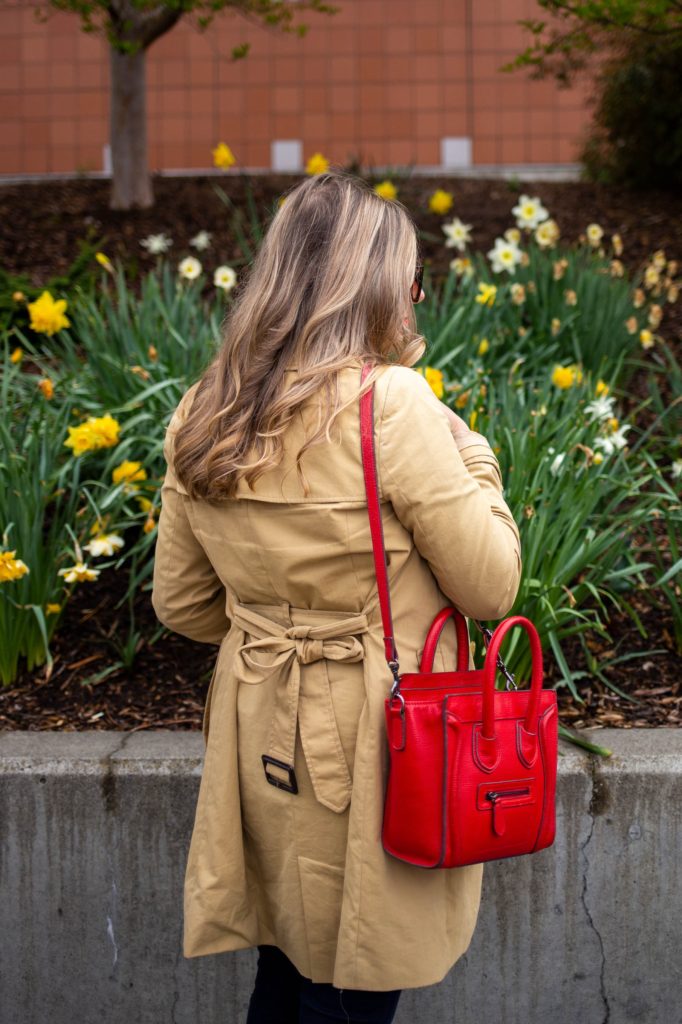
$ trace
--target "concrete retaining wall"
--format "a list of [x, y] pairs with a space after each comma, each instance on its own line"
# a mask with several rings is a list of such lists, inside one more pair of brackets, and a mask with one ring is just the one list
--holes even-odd
[[[4, 1024], [214, 1024], [243, 1024], [255, 969], [255, 950], [185, 960], [181, 948], [183, 878], [203, 757], [202, 734], [160, 730], [133, 732], [0, 732], [0, 1021]], [[548, 851], [486, 865], [480, 918], [471, 947], [440, 985], [403, 992], [395, 1024], [629, 1024], [681, 1024], [682, 902], [681, 858], [682, 730], [595, 730], [593, 738], [615, 751], [605, 762], [560, 741], [556, 842]]]

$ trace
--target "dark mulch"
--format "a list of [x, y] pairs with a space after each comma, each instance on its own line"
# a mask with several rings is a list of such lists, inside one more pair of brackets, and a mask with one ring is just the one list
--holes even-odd
[[[243, 256], [229, 213], [212, 186], [219, 185], [239, 207], [246, 210], [246, 179], [241, 176], [154, 178], [155, 205], [151, 210], [124, 212], [108, 209], [109, 185], [105, 180], [73, 180], [0, 186], [0, 266], [9, 271], [26, 272], [34, 284], [40, 284], [56, 273], [65, 271], [78, 254], [78, 241], [91, 231], [111, 258], [136, 259], [141, 269], [152, 267], [157, 260], [140, 247], [139, 241], [150, 233], [167, 232], [175, 243], [167, 256], [175, 260], [193, 252], [188, 241], [202, 228], [214, 233], [211, 250], [198, 256], [211, 268], [223, 262], [239, 261]], [[662, 191], [642, 193], [591, 183], [530, 181], [514, 184], [497, 179], [430, 177], [395, 178], [400, 198], [411, 211], [421, 230], [439, 241], [424, 241], [425, 254], [435, 273], [445, 272], [456, 250], [443, 248], [442, 218], [428, 212], [428, 197], [438, 186], [454, 193], [454, 205], [448, 219], [455, 214], [473, 226], [473, 246], [485, 252], [514, 221], [511, 212], [520, 192], [539, 195], [568, 242], [575, 242], [591, 221], [602, 224], [608, 239], [614, 231], [621, 235], [625, 246], [622, 261], [633, 272], [659, 248], [670, 258], [682, 259], [682, 194]], [[276, 199], [297, 180], [290, 176], [268, 175], [248, 178], [257, 205], [264, 215], [271, 210]], [[682, 307], [667, 307], [660, 333], [668, 339], [682, 333]]]
[[[124, 575], [107, 574], [106, 578], [77, 588], [51, 645], [55, 665], [48, 679], [44, 668], [22, 672], [12, 687], [0, 690], [0, 728], [41, 730], [174, 728], [199, 729], [205, 696], [217, 649], [164, 631], [154, 643], [149, 642], [159, 628], [147, 593], [140, 594], [135, 603], [136, 625], [142, 636], [132, 665], [119, 667], [97, 683], [91, 678], [117, 661], [112, 639], [125, 636], [128, 621], [125, 606], [117, 612], [112, 608], [125, 586]], [[209, 269], [223, 262], [239, 262], [243, 257], [228, 214], [212, 187], [219, 183], [237, 204], [245, 205], [245, 180], [239, 177], [155, 178], [156, 207], [147, 211], [117, 212], [108, 209], [109, 184], [99, 179], [0, 186], [0, 268], [25, 274], [38, 286], [54, 274], [65, 272], [78, 254], [78, 241], [89, 233], [111, 258], [118, 257], [143, 271], [156, 263], [138, 244], [147, 234], [166, 231], [175, 241], [169, 257], [178, 260], [192, 251], [188, 241], [200, 228], [213, 232], [212, 249], [198, 256]], [[441, 220], [427, 211], [427, 199], [436, 186], [446, 188], [456, 197], [452, 213], [473, 225], [474, 247], [485, 252], [513, 221], [511, 210], [520, 192], [539, 195], [569, 242], [575, 241], [591, 220], [601, 224], [608, 236], [617, 231], [626, 246], [622, 258], [629, 271], [637, 271], [657, 248], [682, 261], [682, 195], [662, 192], [645, 194], [585, 183], [523, 182], [519, 188], [500, 180], [416, 177], [399, 182], [399, 197], [413, 213], [425, 237], [424, 250], [435, 274], [444, 273], [455, 252], [442, 246]], [[624, 653], [659, 651], [606, 669], [607, 679], [627, 696], [619, 696], [594, 677], [576, 683], [584, 704], [577, 702], [563, 685], [559, 690], [560, 719], [568, 726], [679, 726], [682, 680], [669, 616], [642, 603], [639, 611], [650, 636], [643, 638], [625, 615], [611, 621], [612, 644], [591, 643], [598, 665]], [[251, 177], [256, 202], [265, 213], [294, 180], [290, 176]], [[670, 341], [682, 336], [682, 303], [666, 307], [660, 332]], [[587, 669], [578, 643], [566, 651], [573, 670]], [[558, 678], [556, 666], [546, 651], [548, 685]]]

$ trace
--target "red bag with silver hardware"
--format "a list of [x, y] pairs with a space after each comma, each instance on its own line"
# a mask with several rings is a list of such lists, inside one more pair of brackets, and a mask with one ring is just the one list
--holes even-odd
[[[430, 625], [418, 672], [400, 674], [393, 630], [374, 448], [372, 387], [360, 398], [362, 456], [387, 662], [393, 675], [393, 685], [384, 705], [390, 758], [381, 841], [386, 852], [413, 865], [430, 868], [459, 866], [536, 852], [553, 844], [555, 836], [555, 800], [558, 736], [557, 692], [543, 688], [542, 651], [537, 631], [529, 619], [517, 615], [502, 621], [492, 634], [484, 629], [487, 645], [483, 669], [469, 670], [469, 645], [466, 620], [454, 606], [442, 609]], [[519, 690], [500, 657], [501, 640], [517, 625], [527, 632], [531, 647], [532, 665], [530, 689]], [[457, 632], [458, 663], [455, 672], [433, 672], [434, 655], [442, 630], [451, 617]], [[507, 691], [497, 691], [494, 680], [499, 666], [507, 677]], [[372, 367], [366, 363], [362, 371], [362, 382]]]

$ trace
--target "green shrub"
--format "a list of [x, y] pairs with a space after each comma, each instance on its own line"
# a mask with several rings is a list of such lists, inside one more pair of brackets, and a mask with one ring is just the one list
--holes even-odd
[[597, 94], [592, 129], [580, 155], [588, 176], [594, 180], [612, 184], [622, 184], [642, 188], [660, 187], [675, 188], [682, 186], [682, 41], [677, 34], [671, 32], [668, 36], [634, 37], [623, 51], [606, 63], [597, 80]]

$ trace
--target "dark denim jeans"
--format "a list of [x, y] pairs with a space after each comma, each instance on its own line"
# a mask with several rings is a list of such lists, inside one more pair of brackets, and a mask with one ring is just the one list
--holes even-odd
[[301, 975], [293, 964], [278, 947], [261, 944], [254, 990], [251, 997], [246, 1024], [329, 1024], [336, 1021], [346, 1024], [392, 1024], [402, 990], [382, 991], [369, 991], [350, 989], [339, 989], [328, 983], [314, 983]]

